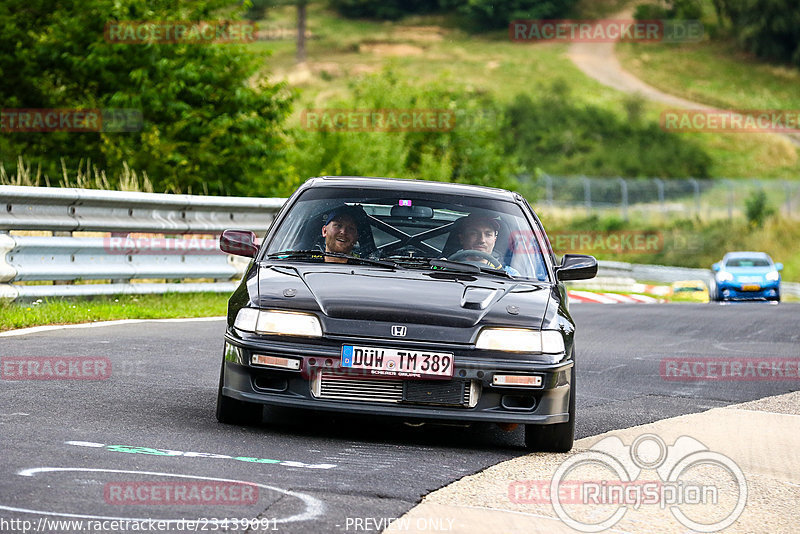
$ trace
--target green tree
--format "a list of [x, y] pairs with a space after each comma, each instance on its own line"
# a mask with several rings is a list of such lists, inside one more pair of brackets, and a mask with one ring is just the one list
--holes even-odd
[[329, 109], [376, 110], [430, 110], [437, 113], [452, 114], [451, 126], [433, 131], [317, 131], [305, 124], [293, 134], [297, 144], [293, 147], [291, 160], [301, 176], [322, 174], [382, 176], [448, 181], [512, 188], [516, 186], [516, 175], [522, 170], [515, 155], [507, 155], [500, 137], [505, 125], [502, 107], [485, 94], [465, 89], [457, 83], [447, 80], [423, 84], [401, 77], [389, 69], [378, 74], [369, 76], [351, 84], [352, 98], [326, 103]]
[[762, 188], [752, 193], [749, 197], [745, 199], [745, 212], [747, 220], [751, 227], [760, 228], [768, 218], [775, 214], [775, 209], [768, 204], [766, 193]]
[[502, 1], [494, 0], [442, 0], [443, 7], [454, 7], [464, 14], [475, 27], [482, 29], [498, 29], [506, 27], [514, 20], [537, 19], [550, 19], [568, 16], [570, 12], [576, 4], [578, 0], [506, 0]]
[[216, 20], [230, 2], [223, 0], [182, 1], [178, 0], [64, 0], [57, 3], [47, 0], [4, 0], [0, 5], [0, 78], [0, 100], [6, 108], [123, 108], [140, 110], [144, 121], [140, 131], [124, 133], [101, 132], [83, 133], [8, 133], [0, 137], [0, 160], [15, 165], [18, 153], [52, 175], [58, 175], [62, 158], [68, 168], [77, 168], [79, 161], [88, 159], [111, 174], [125, 162], [137, 170], [146, 171], [157, 190], [178, 189], [183, 191], [264, 195], [288, 193], [297, 179], [285, 165], [284, 119], [290, 111], [291, 100], [282, 86], [249, 82], [260, 65], [259, 60], [238, 44], [125, 44], [108, 42], [104, 37], [105, 24], [117, 21], [183, 21]]
[[731, 32], [743, 48], [760, 57], [773, 60], [789, 62], [800, 66], [800, 4], [795, 0], [713, 0], [718, 19], [722, 22], [726, 20], [730, 22]]
[[435, 11], [439, 8], [440, 0], [330, 0], [330, 6], [343, 16], [350, 18], [367, 18], [389, 20], [394, 20], [410, 14], [422, 13]]
[[520, 161], [529, 168], [539, 167], [549, 173], [562, 174], [581, 174], [601, 176], [656, 177], [708, 177], [712, 160], [701, 148], [673, 133], [663, 131], [656, 122], [645, 121], [641, 116], [641, 103], [634, 99], [626, 100], [628, 120], [624, 120], [608, 110], [596, 106], [579, 104], [570, 98], [566, 85], [557, 81], [550, 89], [533, 98], [528, 95], [520, 95], [506, 107], [509, 127], [503, 131], [507, 151], [517, 155]]

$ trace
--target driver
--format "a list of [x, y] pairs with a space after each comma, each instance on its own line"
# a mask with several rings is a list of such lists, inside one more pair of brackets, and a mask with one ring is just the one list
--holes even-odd
[[[474, 250], [492, 256], [500, 228], [500, 223], [498, 219], [476, 214], [471, 214], [459, 220], [460, 229], [458, 236], [462, 251]], [[512, 276], [521, 276], [517, 270], [509, 266], [504, 266], [497, 258], [493, 264], [485, 257], [476, 255], [466, 257], [467, 260], [482, 262], [494, 268], [502, 269]]]
[[[321, 231], [325, 244], [325, 251], [351, 255], [354, 247], [358, 239], [358, 222], [357, 224], [358, 210], [355, 208], [347, 205], [334, 209], [329, 213]], [[348, 258], [342, 258], [325, 256], [324, 261], [336, 263], [348, 263]]]

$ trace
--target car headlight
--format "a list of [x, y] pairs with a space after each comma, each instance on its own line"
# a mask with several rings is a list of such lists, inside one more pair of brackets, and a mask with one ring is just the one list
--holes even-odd
[[542, 331], [526, 329], [506, 328], [487, 328], [481, 331], [476, 342], [476, 348], [481, 349], [515, 352], [529, 352], [555, 354], [565, 352], [564, 340], [561, 332], [556, 330], [546, 330]]
[[717, 280], [723, 282], [727, 281], [731, 281], [735, 278], [734, 277], [731, 273], [723, 271], [720, 271], [717, 275]]
[[766, 274], [766, 279], [769, 281], [777, 281], [780, 279], [780, 275], [778, 271], [773, 271]]
[[268, 310], [261, 310], [244, 307], [238, 313], [234, 325], [237, 329], [262, 334], [318, 337], [322, 337], [322, 329], [319, 319], [314, 315], [309, 313]]

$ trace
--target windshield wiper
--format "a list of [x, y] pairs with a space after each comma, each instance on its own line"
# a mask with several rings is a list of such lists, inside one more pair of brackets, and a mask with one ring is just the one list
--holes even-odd
[[361, 264], [377, 266], [390, 269], [394, 269], [398, 266], [394, 262], [388, 261], [376, 260], [358, 257], [342, 253], [330, 252], [318, 250], [287, 250], [266, 255], [268, 259], [321, 259], [325, 257], [343, 258]]
[[447, 269], [459, 272], [475, 274], [482, 273], [492, 274], [509, 278], [514, 278], [502, 269], [495, 269], [488, 266], [478, 265], [471, 263], [453, 261], [445, 259], [417, 257], [411, 257], [393, 256], [388, 258], [400, 266], [417, 267], [431, 267], [435, 270], [442, 269]]

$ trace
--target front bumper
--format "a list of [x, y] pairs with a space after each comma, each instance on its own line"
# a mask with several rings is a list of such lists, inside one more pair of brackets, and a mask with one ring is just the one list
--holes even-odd
[[[226, 353], [222, 394], [235, 399], [262, 404], [356, 414], [367, 414], [399, 417], [408, 420], [440, 420], [444, 421], [549, 424], [569, 421], [569, 403], [573, 362], [570, 358], [553, 365], [521, 358], [517, 360], [478, 358], [474, 349], [453, 350], [455, 362], [453, 378], [448, 380], [414, 381], [376, 379], [372, 377], [367, 381], [345, 380], [347, 371], [340, 366], [342, 344], [363, 341], [321, 340], [314, 342], [291, 342], [241, 339], [229, 331], [225, 337]], [[252, 353], [301, 359], [300, 370], [293, 371], [249, 365]], [[378, 400], [372, 397], [341, 399], [341, 389], [334, 389], [340, 398], [326, 397], [323, 388], [321, 397], [320, 380], [341, 379], [338, 383], [350, 387], [351, 397], [359, 397], [354, 393], [392, 392]], [[493, 385], [493, 376], [498, 373], [542, 376], [542, 385], [538, 387], [514, 387]], [[383, 346], [392, 347], [392, 342], [384, 341]]]
[[719, 284], [719, 294], [722, 299], [729, 300], [752, 300], [775, 299], [779, 298], [779, 284], [762, 285], [759, 290], [748, 290], [746, 291], [742, 289], [742, 284]]

